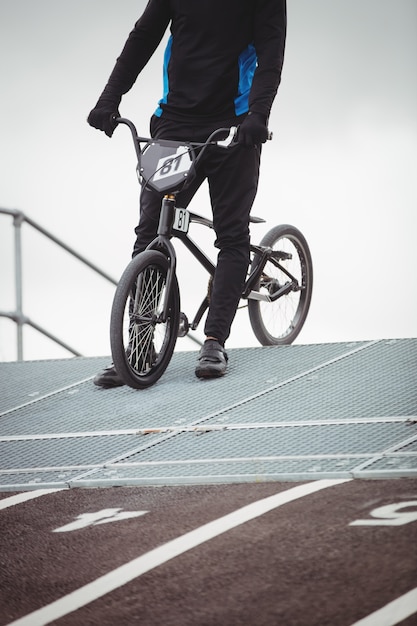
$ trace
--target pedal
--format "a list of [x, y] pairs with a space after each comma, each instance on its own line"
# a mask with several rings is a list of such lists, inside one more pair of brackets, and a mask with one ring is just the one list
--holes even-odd
[[289, 260], [291, 260], [293, 257], [292, 253], [276, 250], [277, 251], [272, 251], [271, 256], [273, 258], [278, 261]]
[[188, 319], [185, 313], [181, 312], [180, 314], [180, 318], [177, 335], [179, 337], [183, 337], [187, 335], [189, 331], [189, 324]]

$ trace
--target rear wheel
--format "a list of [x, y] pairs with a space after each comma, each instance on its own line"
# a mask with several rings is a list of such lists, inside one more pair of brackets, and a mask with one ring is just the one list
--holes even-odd
[[[313, 273], [311, 254], [306, 239], [298, 229], [293, 226], [285, 224], [272, 228], [261, 240], [260, 246], [269, 247], [276, 251], [274, 263], [271, 259], [267, 261], [261, 276], [253, 290], [259, 293], [259, 297], [264, 298], [259, 300], [248, 298], [248, 308], [251, 326], [258, 341], [263, 345], [278, 345], [291, 344], [298, 335], [302, 328], [308, 313], [312, 295]], [[273, 301], [266, 301], [285, 286], [289, 291]], [[259, 255], [255, 255], [252, 263], [251, 270], [255, 267], [259, 260]]]
[[167, 284], [168, 260], [161, 252], [150, 250], [137, 255], [129, 264], [123, 274], [116, 289], [111, 313], [110, 334], [112, 357], [117, 372], [127, 385], [138, 389], [153, 385], [162, 375], [170, 362], [175, 345], [178, 331], [180, 314], [180, 302], [177, 278], [173, 277], [171, 292], [169, 296], [169, 308], [166, 320], [161, 320]]

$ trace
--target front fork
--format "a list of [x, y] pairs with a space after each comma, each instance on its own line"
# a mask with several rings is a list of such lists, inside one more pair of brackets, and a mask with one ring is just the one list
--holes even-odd
[[168, 263], [168, 267], [166, 279], [166, 284], [163, 307], [159, 319], [162, 323], [166, 322], [169, 315], [169, 302], [174, 278], [176, 271], [176, 255], [174, 247], [170, 241], [172, 234], [172, 229], [174, 221], [175, 209], [175, 197], [172, 195], [165, 195], [162, 201], [161, 209], [157, 233], [158, 236], [152, 241], [146, 249], [150, 250], [154, 249], [162, 252], [167, 257]]

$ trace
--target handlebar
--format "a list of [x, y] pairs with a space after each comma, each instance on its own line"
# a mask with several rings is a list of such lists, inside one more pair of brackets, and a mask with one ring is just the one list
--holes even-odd
[[[204, 147], [208, 145], [216, 145], [220, 147], [227, 148], [237, 144], [235, 140], [238, 134], [239, 126], [233, 126], [229, 128], [220, 128], [214, 131], [204, 143], [190, 142], [195, 147]], [[146, 143], [152, 140], [148, 137], [144, 137], [138, 136], [136, 127], [132, 121], [127, 118], [115, 116], [112, 119], [116, 125], [121, 124], [128, 126], [131, 132], [138, 158], [140, 158], [137, 147], [140, 151], [140, 143]], [[213, 139], [219, 132], [227, 132], [229, 133], [226, 139], [214, 141]], [[272, 140], [273, 136], [273, 132], [268, 130], [268, 135], [267, 140]]]
[[[217, 145], [220, 147], [228, 148], [233, 144], [238, 132], [238, 126], [233, 126], [229, 128], [220, 128], [214, 131], [209, 137], [206, 142], [187, 142], [196, 147], [203, 147], [209, 145]], [[116, 125], [123, 124], [129, 127], [135, 144], [138, 143], [146, 143], [152, 140], [150, 139], [152, 138], [139, 136], [135, 124], [130, 120], [128, 118], [113, 116], [112, 120]], [[213, 139], [217, 134], [227, 132], [229, 133], [226, 139], [215, 141]], [[271, 137], [272, 139], [272, 133], [270, 133]]]
[[[191, 153], [194, 149], [198, 149], [198, 155], [193, 159], [192, 164], [187, 173], [184, 173], [184, 181], [187, 177], [187, 184], [191, 181], [195, 174], [197, 164], [209, 146], [215, 146], [226, 149], [229, 149], [240, 144], [236, 140], [238, 133], [239, 127], [233, 125], [232, 127], [220, 128], [214, 131], [205, 142], [194, 142], [190, 141], [180, 142], [173, 142], [165, 140], [160, 140], [158, 141], [172, 144], [178, 143], [182, 147], [188, 146]], [[143, 156], [146, 150], [152, 146], [158, 143], [157, 139], [147, 137], [139, 136], [135, 124], [127, 118], [117, 116], [113, 116], [112, 120], [116, 126], [120, 124], [126, 125], [130, 129], [138, 162], [137, 172], [141, 183], [144, 169], [141, 166]], [[166, 169], [166, 162], [164, 162], [152, 174], [144, 179], [148, 182], [161, 169]], [[220, 134], [223, 136], [227, 134], [225, 138], [217, 140], [214, 138]], [[268, 132], [268, 139], [272, 139], [272, 133]], [[157, 176], [161, 177], [162, 173]], [[145, 144], [142, 148], [141, 144]], [[166, 172], [163, 176], [167, 176]]]
[[[238, 127], [233, 126], [229, 128], [220, 128], [214, 131], [205, 142], [186, 142], [194, 148], [201, 148], [200, 152], [194, 163], [194, 167], [198, 160], [199, 161], [206, 148], [210, 145], [216, 145], [220, 147], [228, 148], [238, 144], [234, 141], [238, 132]], [[113, 116], [112, 120], [117, 125], [121, 124], [125, 125], [130, 129], [139, 165], [141, 163], [142, 155], [142, 151], [141, 144], [148, 144], [154, 140], [152, 138], [148, 137], [139, 136], [135, 124], [128, 118]], [[229, 135], [224, 139], [215, 141], [214, 137], [220, 133], [224, 134], [226, 131]]]

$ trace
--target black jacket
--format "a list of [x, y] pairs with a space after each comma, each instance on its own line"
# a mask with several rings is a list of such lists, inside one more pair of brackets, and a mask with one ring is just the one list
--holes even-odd
[[284, 55], [286, 31], [286, 0], [149, 0], [146, 9], [131, 32], [106, 86], [105, 92], [119, 98], [129, 90], [159, 44], [169, 24], [171, 33], [165, 52], [164, 63], [164, 92], [155, 114], [172, 119], [186, 119], [203, 122], [228, 119], [245, 113], [249, 110], [268, 116], [280, 82]]

